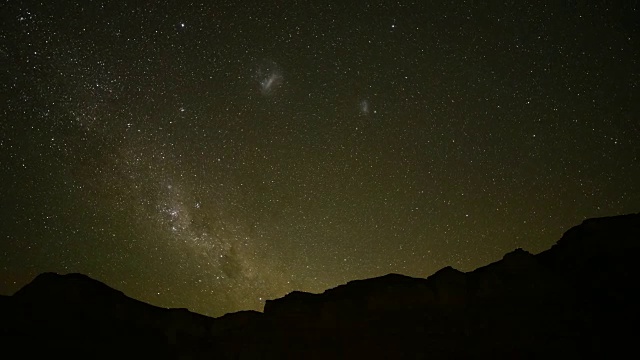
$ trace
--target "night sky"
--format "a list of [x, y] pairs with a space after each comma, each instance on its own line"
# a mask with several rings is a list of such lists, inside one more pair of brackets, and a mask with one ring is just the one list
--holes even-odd
[[614, 9], [601, 2], [561, 1], [552, 6], [452, 1], [254, 1], [169, 2], [77, 1], [5, 1], [0, 7], [1, 112], [0, 127], [0, 294], [12, 294], [42, 272], [82, 272], [142, 301], [165, 307], [181, 307], [212, 316], [245, 309], [261, 309], [265, 301], [295, 290], [319, 292], [351, 280], [396, 273], [425, 277], [448, 265], [466, 272], [496, 260], [519, 246], [535, 254], [550, 247], [569, 228], [588, 218], [640, 211], [640, 10], [635, 1]]

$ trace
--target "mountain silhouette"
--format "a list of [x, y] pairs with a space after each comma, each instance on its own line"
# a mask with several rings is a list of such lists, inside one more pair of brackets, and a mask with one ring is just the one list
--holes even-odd
[[640, 214], [590, 219], [571, 229], [550, 249], [536, 255], [517, 249], [496, 262], [466, 273], [447, 266], [425, 279], [392, 274], [370, 279], [352, 281], [318, 294], [295, 291], [281, 298], [267, 301], [263, 312], [243, 311], [212, 319], [183, 309], [166, 309], [143, 303], [82, 274], [41, 274], [12, 296], [0, 296], [0, 339], [3, 353], [23, 358], [61, 357], [72, 358], [237, 359], [293, 358], [304, 359], [365, 358], [371, 359], [532, 358], [569, 358], [618, 357], [635, 349], [640, 299], [638, 256], [640, 244]]

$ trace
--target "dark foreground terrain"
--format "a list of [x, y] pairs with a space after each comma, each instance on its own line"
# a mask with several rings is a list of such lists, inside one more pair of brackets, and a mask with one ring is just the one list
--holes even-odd
[[267, 301], [263, 313], [250, 311], [228, 314], [219, 318], [210, 318], [181, 309], [163, 309], [135, 300], [99, 282], [80, 274], [61, 275], [50, 273], [41, 274], [14, 295], [0, 297], [0, 358], [184, 358], [228, 359], [285, 358], [314, 359], [352, 358], [374, 359], [421, 358], [619, 358], [629, 350], [628, 356], [637, 356], [639, 289], [640, 213], [607, 218], [591, 219], [571, 229], [551, 249], [535, 255], [519, 249], [505, 255], [502, 260], [467, 273], [447, 267], [425, 279], [392, 274], [372, 279], [353, 281], [318, 294], [294, 292], [280, 299]]

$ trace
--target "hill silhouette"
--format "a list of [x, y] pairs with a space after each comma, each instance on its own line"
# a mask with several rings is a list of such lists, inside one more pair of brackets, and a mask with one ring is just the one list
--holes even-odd
[[279, 299], [266, 301], [264, 312], [244, 311], [211, 318], [181, 309], [164, 309], [141, 302], [84, 275], [43, 273], [13, 295], [0, 297], [0, 335], [3, 352], [25, 358], [60, 356], [68, 358], [130, 358], [137, 357], [163, 359], [366, 358], [371, 359], [394, 358], [572, 358], [615, 357], [632, 350], [637, 336], [639, 293], [637, 262], [640, 244], [640, 213], [587, 220], [566, 232], [552, 248], [536, 255], [519, 249], [507, 254], [499, 261], [466, 273], [447, 267], [424, 279], [392, 274], [370, 279], [353, 281], [318, 294], [295, 291]]

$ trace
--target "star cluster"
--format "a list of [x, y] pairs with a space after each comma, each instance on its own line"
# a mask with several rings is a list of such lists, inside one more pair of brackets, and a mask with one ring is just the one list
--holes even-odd
[[262, 309], [264, 301], [297, 290], [318, 292], [350, 280], [394, 273], [425, 277], [447, 265], [466, 271], [496, 260], [518, 246], [536, 253], [551, 246], [568, 228], [589, 217], [635, 212], [640, 208], [640, 83], [639, 8], [631, 3], [617, 7], [606, 3], [518, 4], [485, 5], [472, 2], [272, 2], [152, 3], [62, 0], [10, 2], [0, 6], [3, 109], [0, 113], [0, 171], [2, 227], [0, 231], [0, 293], [11, 294], [43, 271], [82, 272], [145, 302], [167, 307], [182, 307], [213, 316], [245, 309]]

